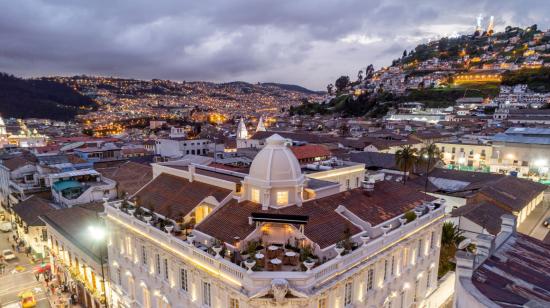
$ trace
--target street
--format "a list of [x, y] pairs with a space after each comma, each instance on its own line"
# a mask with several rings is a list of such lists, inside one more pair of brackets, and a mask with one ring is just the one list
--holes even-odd
[[[30, 259], [26, 257], [24, 253], [20, 253], [14, 252], [17, 257], [15, 260], [7, 261], [8, 266], [4, 269], [4, 273], [0, 277], [0, 301], [1, 307], [19, 307], [19, 299], [18, 294], [24, 291], [33, 291], [37, 303], [36, 307], [44, 308], [47, 307], [51, 307], [48, 300], [43, 286], [43, 282], [39, 282], [34, 278], [33, 269], [37, 266], [30, 263]], [[12, 249], [10, 244], [14, 241], [8, 242], [8, 236], [11, 236], [11, 232], [9, 233], [0, 233], [0, 251], [7, 249]]]
[[543, 241], [547, 244], [550, 244], [550, 229], [543, 226], [543, 221], [550, 217], [550, 201], [545, 201], [534, 210], [529, 215], [518, 229], [519, 232], [529, 235], [535, 238]]

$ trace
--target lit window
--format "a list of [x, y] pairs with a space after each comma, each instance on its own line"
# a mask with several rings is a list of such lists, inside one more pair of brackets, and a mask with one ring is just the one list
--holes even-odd
[[374, 274], [374, 270], [372, 268], [368, 270], [367, 283], [367, 291], [369, 291], [373, 289]]
[[352, 299], [352, 282], [347, 282], [345, 285], [345, 290], [344, 305], [351, 305]]
[[327, 299], [325, 298], [321, 298], [320, 300], [319, 298], [318, 304], [318, 308], [327, 308]]
[[278, 191], [276, 195], [277, 200], [277, 205], [284, 205], [288, 204], [288, 192], [286, 191]]
[[210, 283], [206, 282], [203, 282], [203, 304], [208, 307], [212, 306], [211, 305], [211, 287]]
[[181, 289], [187, 292], [188, 290], [188, 289], [187, 270], [182, 268], [181, 270], [180, 268], [180, 285]]
[[251, 201], [256, 203], [260, 203], [260, 191], [258, 189], [252, 188], [251, 191]]
[[230, 298], [230, 308], [239, 308], [239, 300], [234, 298]]

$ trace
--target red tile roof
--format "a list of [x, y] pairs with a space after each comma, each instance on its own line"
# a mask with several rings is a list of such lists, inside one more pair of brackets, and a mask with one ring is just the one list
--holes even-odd
[[249, 201], [239, 203], [234, 199], [207, 218], [197, 226], [197, 230], [210, 235], [225, 242], [232, 243], [234, 237], [238, 236], [242, 239], [246, 238], [256, 227], [248, 224], [248, 217], [254, 212], [262, 213], [296, 215], [304, 215], [309, 217], [309, 221], [305, 226], [305, 234], [309, 239], [318, 244], [322, 249], [343, 240], [344, 232], [348, 227], [352, 234], [356, 234], [362, 231], [335, 211], [338, 206], [342, 205], [362, 219], [373, 225], [377, 225], [412, 209], [423, 201], [435, 200], [435, 198], [398, 183], [388, 181], [376, 183], [374, 192], [367, 193], [361, 189], [357, 189], [306, 202], [301, 207], [293, 206], [280, 209], [270, 209], [262, 212], [260, 205]]
[[295, 146], [289, 147], [298, 160], [313, 158], [320, 157], [327, 157], [331, 156], [331, 153], [326, 146], [323, 145], [311, 144], [300, 146]]
[[206, 197], [211, 196], [220, 201], [230, 194], [231, 190], [226, 189], [203, 183], [197, 181], [189, 182], [187, 179], [163, 173], [156, 178], [136, 193], [139, 205], [144, 207], [164, 216], [177, 220], [186, 215], [198, 205]]

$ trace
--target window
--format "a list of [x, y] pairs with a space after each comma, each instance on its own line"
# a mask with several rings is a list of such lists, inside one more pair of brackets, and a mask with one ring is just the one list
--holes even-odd
[[41, 240], [43, 241], [47, 241], [47, 231], [44, 227], [44, 229], [42, 229]]
[[131, 256], [132, 254], [132, 242], [131, 242], [132, 240], [130, 236], [128, 236], [126, 237], [127, 249], [128, 255]]
[[147, 259], [147, 255], [146, 246], [144, 245], [141, 246], [142, 263], [143, 265], [147, 265], [148, 261]]
[[149, 290], [145, 287], [142, 288], [143, 298], [143, 306], [146, 308], [151, 308], [151, 303], [150, 301]]
[[167, 281], [169, 278], [169, 273], [168, 260], [166, 257], [164, 260], [164, 277]]
[[277, 205], [287, 205], [288, 203], [288, 192], [286, 191], [278, 191], [276, 194], [276, 199]]
[[251, 201], [256, 203], [260, 203], [260, 193], [259, 189], [252, 188], [251, 191]]
[[212, 306], [211, 305], [211, 287], [210, 283], [206, 282], [203, 282], [203, 304], [208, 307]]
[[232, 308], [239, 308], [239, 300], [234, 298], [230, 298], [229, 307]]
[[401, 297], [401, 302], [400, 306], [401, 308], [405, 308], [406, 307], [405, 304], [405, 290], [402, 290], [401, 292], [400, 299]]
[[358, 177], [356, 177], [356, 179], [355, 183], [356, 181], [355, 186], [356, 188], [360, 186], [360, 178]]
[[327, 305], [327, 299], [325, 298], [321, 298], [320, 300], [319, 298], [318, 304], [318, 308], [325, 308], [329, 307]]
[[391, 262], [391, 273], [390, 273], [392, 277], [394, 275], [395, 265], [395, 256], [392, 255]]
[[420, 257], [421, 255], [422, 246], [423, 242], [421, 238], [418, 242], [417, 256]]
[[432, 271], [430, 268], [427, 273], [426, 288], [429, 289], [431, 288], [431, 279]]
[[347, 282], [345, 285], [345, 290], [344, 305], [346, 306], [351, 304], [352, 302], [352, 282]]
[[383, 277], [383, 281], [386, 281], [387, 277], [387, 271], [388, 263], [387, 259], [385, 260], [384, 261], [384, 268]]
[[374, 273], [374, 269], [370, 268], [367, 273], [368, 273], [367, 278], [367, 291], [369, 291], [373, 289]]
[[160, 274], [161, 272], [161, 266], [160, 255], [158, 254], [156, 254], [156, 266], [157, 274]]
[[433, 231], [431, 232], [430, 245], [430, 249], [433, 249], [434, 245], [435, 237], [435, 232]]
[[116, 273], [117, 284], [120, 286], [122, 286], [122, 280], [121, 269], [119, 268], [117, 268]]
[[187, 292], [188, 290], [188, 289], [187, 270], [183, 268], [181, 269], [180, 270], [180, 285], [181, 289]]
[[403, 264], [404, 266], [402, 267], [406, 268], [407, 267], [408, 255], [409, 248], [407, 247], [406, 246], [403, 250]]
[[350, 188], [350, 180], [348, 179], [346, 179], [346, 187], [348, 191]]

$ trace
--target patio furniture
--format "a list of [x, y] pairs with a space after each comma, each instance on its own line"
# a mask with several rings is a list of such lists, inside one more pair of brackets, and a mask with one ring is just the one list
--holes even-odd
[[270, 260], [271, 266], [272, 269], [270, 270], [276, 271], [280, 271], [282, 268], [282, 261], [280, 259], [276, 258]]
[[256, 253], [255, 256], [257, 262], [257, 266], [258, 265], [262, 267], [264, 267], [265, 263], [265, 258], [264, 254], [260, 253]]
[[282, 262], [286, 265], [297, 265], [298, 263], [298, 255], [296, 252], [292, 251], [286, 251]]

